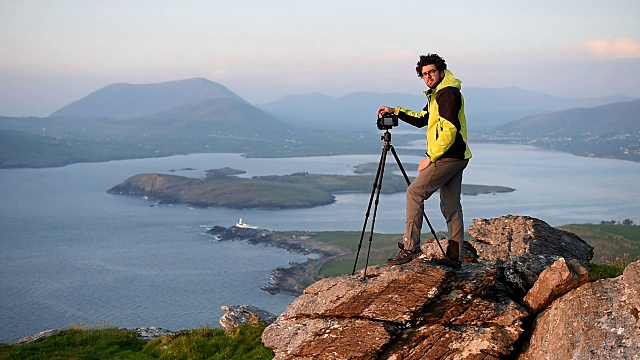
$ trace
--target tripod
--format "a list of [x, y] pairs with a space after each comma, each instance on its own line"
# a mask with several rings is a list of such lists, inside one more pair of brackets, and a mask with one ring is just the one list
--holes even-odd
[[[391, 134], [387, 128], [385, 133], [380, 137], [384, 142], [381, 155], [375, 177], [368, 205], [363, 226], [352, 273], [354, 276], [356, 269], [357, 263], [363, 240], [375, 193], [375, 205], [371, 225], [369, 237], [369, 242], [366, 259], [363, 278], [366, 279], [366, 273], [368, 265], [375, 224], [381, 189], [388, 151], [391, 150], [396, 162], [400, 169], [407, 183], [408, 187], [411, 183], [397, 154], [394, 147], [391, 144]], [[444, 256], [445, 253], [433, 228], [425, 212], [423, 210], [423, 216], [429, 226], [430, 230]]]

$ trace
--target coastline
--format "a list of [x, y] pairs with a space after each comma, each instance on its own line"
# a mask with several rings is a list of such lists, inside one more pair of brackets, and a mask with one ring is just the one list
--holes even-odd
[[307, 286], [314, 282], [320, 268], [328, 261], [351, 253], [349, 249], [312, 240], [312, 232], [298, 232], [290, 236], [280, 235], [264, 229], [233, 227], [226, 228], [221, 226], [213, 226], [206, 233], [213, 236], [219, 241], [244, 241], [252, 245], [263, 244], [310, 256], [303, 263], [290, 262], [290, 268], [279, 267], [272, 270], [272, 280], [269, 286], [262, 287], [261, 289], [271, 294], [281, 293], [299, 297]]

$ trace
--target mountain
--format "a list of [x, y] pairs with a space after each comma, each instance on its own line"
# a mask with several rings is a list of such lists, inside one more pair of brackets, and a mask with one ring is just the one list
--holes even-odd
[[253, 106], [223, 86], [204, 79], [190, 79], [181, 81], [144, 85], [117, 84], [103, 88], [45, 118], [18, 118], [0, 117], [0, 138], [16, 139], [0, 147], [5, 150], [0, 157], [0, 168], [58, 166], [80, 162], [92, 162], [182, 154], [219, 152], [241, 153], [247, 156], [318, 156], [336, 154], [361, 154], [364, 149], [379, 149], [379, 138], [373, 136], [376, 132], [366, 135], [351, 133], [329, 133], [288, 124]]
[[626, 102], [621, 102], [590, 108], [578, 108], [548, 113], [532, 116], [508, 123], [497, 128], [502, 134], [526, 134], [530, 136], [590, 136], [594, 135], [603, 136], [631, 133], [638, 133], [640, 129], [640, 100]]
[[263, 138], [270, 136], [284, 135], [292, 131], [295, 127], [272, 116], [242, 100], [239, 101], [233, 98], [212, 98], [198, 101], [184, 105], [178, 106], [162, 112], [135, 118], [118, 120], [120, 124], [143, 126], [149, 127], [154, 126], [156, 131], [162, 132], [169, 136], [175, 135], [177, 131], [183, 131], [187, 134], [192, 133], [235, 133], [239, 135]]
[[376, 115], [378, 106], [399, 103], [405, 103], [421, 109], [424, 105], [425, 96], [396, 93], [385, 93], [356, 92], [340, 97], [334, 97], [318, 93], [285, 96], [279, 100], [265, 104], [257, 105], [257, 107], [291, 124], [322, 130], [343, 131], [368, 131], [376, 129]]
[[[318, 93], [286, 96], [279, 100], [256, 106], [289, 123], [318, 129], [331, 130], [365, 131], [374, 127], [377, 108], [382, 105], [395, 106], [399, 105], [419, 112], [426, 104], [426, 97], [422, 94], [386, 93], [356, 92], [340, 97], [332, 97]], [[487, 129], [528, 116], [549, 112], [579, 107], [592, 107], [615, 102], [637, 100], [623, 95], [598, 98], [561, 98], [542, 93], [512, 87], [495, 89], [477, 88], [463, 88], [468, 125], [471, 130]]]
[[94, 92], [81, 99], [61, 108], [50, 115], [50, 117], [92, 117], [125, 118], [149, 115], [196, 102], [201, 100], [227, 98], [246, 103], [246, 101], [222, 85], [202, 78], [189, 79], [151, 84], [112, 84]]
[[298, 95], [288, 95], [277, 101], [257, 106], [261, 109], [289, 123], [316, 129], [338, 131], [370, 131], [376, 129], [376, 115], [378, 106], [395, 103], [406, 103], [422, 108], [425, 96], [396, 93], [384, 93], [356, 92], [340, 97], [333, 97], [318, 93]]

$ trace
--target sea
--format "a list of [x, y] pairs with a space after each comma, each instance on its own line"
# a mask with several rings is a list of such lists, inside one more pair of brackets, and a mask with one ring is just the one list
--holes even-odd
[[[295, 297], [282, 294], [272, 295], [260, 289], [270, 283], [272, 269], [305, 260], [305, 256], [262, 245], [250, 245], [243, 241], [219, 242], [205, 233], [210, 226], [232, 226], [239, 220], [269, 230], [300, 230], [317, 231], [344, 230], [361, 231], [371, 193], [337, 194], [334, 204], [308, 209], [272, 210], [209, 208], [194, 208], [184, 205], [160, 205], [138, 196], [108, 194], [107, 189], [138, 173], [159, 173], [198, 177], [210, 169], [229, 167], [245, 171], [241, 176], [282, 175], [296, 172], [353, 175], [353, 167], [364, 162], [378, 162], [380, 153], [365, 155], [351, 155], [270, 159], [246, 158], [240, 154], [197, 154], [159, 158], [76, 164], [57, 168], [0, 170], [0, 342], [8, 343], [47, 329], [59, 329], [73, 325], [99, 327], [159, 327], [170, 330], [219, 326], [218, 321], [223, 314], [220, 306], [253, 305], [279, 315]], [[476, 219], [497, 217], [510, 214], [537, 217], [553, 226], [627, 219], [640, 223], [640, 163], [619, 160], [584, 157], [522, 145], [470, 144], [474, 155], [464, 173], [463, 183], [507, 186], [517, 190], [508, 193], [462, 196], [466, 228]], [[404, 222], [404, 193], [380, 195], [374, 231], [401, 234]], [[426, 212], [436, 231], [447, 230], [440, 213], [437, 194], [425, 202]], [[417, 156], [400, 156], [403, 164], [417, 163], [422, 159]], [[423, 139], [403, 146], [409, 148], [424, 148]], [[409, 177], [417, 172], [408, 168]]]

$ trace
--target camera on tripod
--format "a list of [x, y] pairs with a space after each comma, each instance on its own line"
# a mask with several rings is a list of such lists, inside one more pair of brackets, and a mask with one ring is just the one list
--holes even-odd
[[392, 113], [384, 113], [378, 117], [377, 122], [377, 126], [379, 130], [388, 130], [396, 126], [398, 126], [398, 116]]

